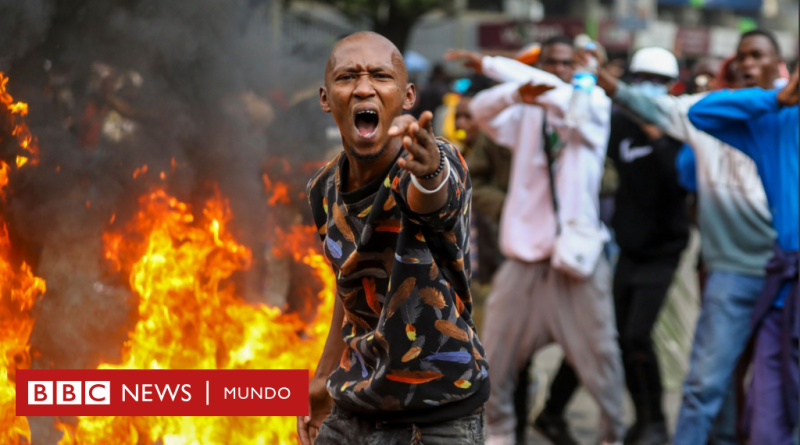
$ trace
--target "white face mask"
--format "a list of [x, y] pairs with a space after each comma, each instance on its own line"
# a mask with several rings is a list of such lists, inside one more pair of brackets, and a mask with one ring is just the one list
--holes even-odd
[[649, 81], [644, 81], [635, 85], [634, 84], [634, 88], [644, 94], [650, 97], [655, 97], [668, 94], [668, 88], [666, 85], [654, 83]]

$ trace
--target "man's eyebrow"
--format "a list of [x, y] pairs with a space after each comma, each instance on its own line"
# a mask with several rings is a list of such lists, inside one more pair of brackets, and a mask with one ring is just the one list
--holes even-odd
[[[337, 72], [356, 73], [363, 72], [362, 68], [355, 66], [348, 66], [334, 70]], [[367, 73], [373, 74], [379, 72], [388, 72], [392, 69], [384, 66], [371, 66], [366, 69]]]

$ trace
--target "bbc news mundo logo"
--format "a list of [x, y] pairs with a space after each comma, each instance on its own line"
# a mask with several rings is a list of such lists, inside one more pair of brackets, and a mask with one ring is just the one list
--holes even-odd
[[309, 370], [18, 370], [16, 378], [16, 415], [21, 416], [257, 416], [296, 416], [308, 414], [308, 392]]
[[88, 381], [84, 382], [80, 381], [28, 381], [28, 405], [50, 405], [54, 404], [63, 405], [110, 405], [110, 381]]

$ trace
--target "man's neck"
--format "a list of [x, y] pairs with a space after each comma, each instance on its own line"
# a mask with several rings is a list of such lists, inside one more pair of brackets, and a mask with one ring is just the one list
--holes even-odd
[[380, 157], [370, 160], [360, 160], [348, 150], [346, 154], [348, 161], [348, 169], [345, 187], [345, 191], [350, 192], [358, 189], [368, 184], [387, 169], [397, 156], [402, 147], [400, 139], [396, 138], [390, 141]]

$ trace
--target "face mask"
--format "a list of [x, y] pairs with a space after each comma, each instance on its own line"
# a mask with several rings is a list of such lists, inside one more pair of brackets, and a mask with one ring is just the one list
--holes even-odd
[[668, 94], [668, 90], [667, 86], [662, 84], [658, 84], [648, 81], [644, 81], [634, 86], [635, 89], [649, 97], [655, 97]]

